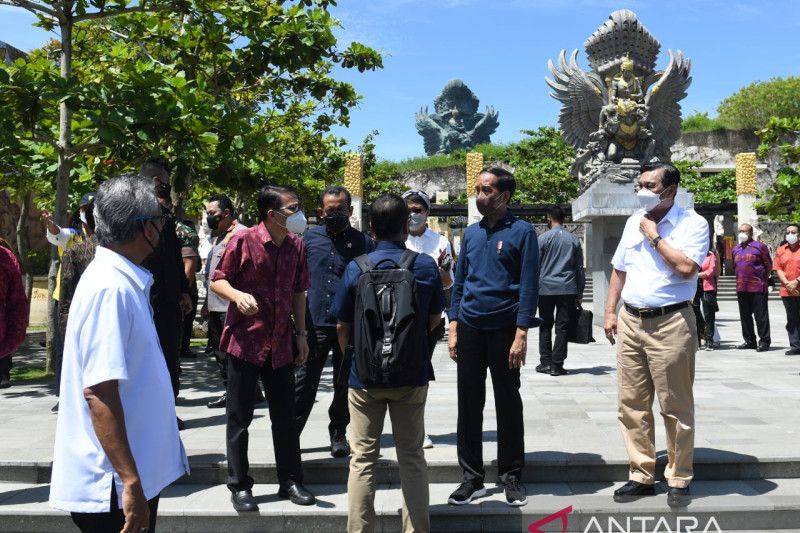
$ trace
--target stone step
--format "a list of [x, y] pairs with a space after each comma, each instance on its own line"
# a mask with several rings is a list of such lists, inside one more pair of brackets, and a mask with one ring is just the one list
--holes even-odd
[[[527, 484], [528, 502], [524, 507], [505, 506], [501, 488], [487, 485], [488, 495], [462, 507], [447, 505], [446, 500], [456, 484], [430, 484], [430, 512], [433, 531], [492, 532], [562, 531], [560, 516], [544, 524], [555, 512], [567, 517], [566, 532], [685, 531], [799, 531], [800, 523], [800, 478], [751, 481], [695, 481], [692, 485], [693, 500], [688, 507], [673, 512], [667, 505], [664, 484], [659, 484], [656, 496], [625, 504], [614, 503], [611, 495], [618, 484], [590, 483]], [[253, 490], [260, 507], [259, 513], [236, 513], [230, 506], [228, 489], [223, 485], [201, 485], [185, 484], [169, 486], [161, 495], [157, 530], [175, 532], [278, 532], [289, 531], [340, 532], [346, 530], [347, 512], [346, 485], [306, 485], [318, 497], [318, 504], [308, 507], [300, 507], [278, 498], [276, 485], [256, 485]], [[49, 487], [45, 485], [0, 484], [0, 532], [58, 532], [74, 530], [68, 514], [48, 508], [47, 500]], [[376, 496], [377, 531], [401, 531], [401, 491], [397, 484], [379, 484]]]
[[[522, 481], [533, 483], [611, 482], [625, 481], [628, 476], [628, 464], [626, 460], [606, 459], [596, 454], [572, 454], [556, 452], [533, 452], [528, 454]], [[697, 449], [695, 456], [695, 474], [699, 479], [712, 480], [739, 479], [748, 480], [800, 478], [800, 457], [778, 457], [762, 458], [713, 450]], [[305, 480], [310, 483], [339, 484], [347, 482], [349, 463], [347, 458], [320, 457], [318, 453], [315, 458], [302, 461]], [[211, 484], [224, 483], [227, 476], [227, 464], [222, 454], [190, 455], [191, 474], [177, 481], [178, 484]], [[51, 463], [31, 461], [0, 461], [0, 481], [27, 483], [46, 483], [50, 481]], [[454, 445], [451, 460], [428, 459], [429, 480], [433, 483], [459, 483], [462, 478], [462, 470], [457, 461]], [[277, 471], [275, 463], [253, 461], [251, 455], [250, 474], [257, 483], [277, 483]], [[380, 459], [375, 470], [375, 480], [380, 483], [399, 483], [399, 468], [395, 459]], [[486, 463], [486, 480], [497, 479], [496, 461]], [[662, 478], [666, 460], [664, 453], [660, 453], [657, 462], [657, 475]], [[485, 454], [495, 453], [494, 447], [487, 444]]]

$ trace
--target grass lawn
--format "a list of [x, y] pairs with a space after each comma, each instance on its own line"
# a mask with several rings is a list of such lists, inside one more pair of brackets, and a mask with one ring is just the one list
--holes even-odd
[[11, 378], [12, 382], [36, 382], [49, 380], [53, 377], [53, 373], [46, 373], [43, 367], [31, 367], [25, 366], [23, 367], [14, 367], [11, 371]]

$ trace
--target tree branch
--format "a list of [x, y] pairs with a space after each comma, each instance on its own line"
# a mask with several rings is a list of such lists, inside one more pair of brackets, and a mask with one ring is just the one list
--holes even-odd
[[[178, 12], [178, 6], [162, 4], [158, 5], [148, 6], [146, 1], [142, 0], [142, 2], [137, 6], [116, 9], [102, 10], [73, 17], [73, 21], [77, 23], [88, 20], [101, 19], [121, 15], [135, 13], [151, 13], [169, 11]], [[27, 1], [25, 0], [0, 0], [0, 2], [7, 1]]]
[[38, 135], [32, 133], [30, 137], [22, 136], [17, 137], [21, 140], [31, 142], [35, 142], [46, 143], [54, 148], [58, 149], [59, 147], [58, 143], [53, 138], [45, 137]]
[[44, 14], [57, 19], [60, 19], [59, 14], [57, 11], [49, 7], [30, 0], [0, 0], [0, 5], [6, 5], [25, 9], [36, 14]]
[[105, 148], [105, 144], [101, 143], [92, 143], [88, 142], [86, 143], [78, 144], [71, 147], [72, 156], [76, 156], [83, 152], [89, 152], [96, 149], [101, 148]]

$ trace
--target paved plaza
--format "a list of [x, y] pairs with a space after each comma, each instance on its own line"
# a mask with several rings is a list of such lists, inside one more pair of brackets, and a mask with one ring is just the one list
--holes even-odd
[[[710, 512], [718, 506], [751, 506], [745, 516], [761, 520], [749, 527], [746, 519], [736, 518], [737, 529], [764, 530], [768, 515], [774, 528], [800, 527], [800, 463], [797, 439], [800, 421], [800, 358], [783, 355], [787, 348], [783, 307], [777, 298], [769, 300], [773, 343], [771, 352], [740, 351], [734, 348], [741, 340], [736, 302], [720, 302], [719, 323], [723, 348], [697, 354], [695, 393], [697, 415], [695, 500], [690, 510]], [[570, 345], [567, 376], [553, 377], [536, 373], [538, 333], [531, 331], [527, 364], [523, 369], [522, 392], [525, 409], [527, 466], [525, 477], [531, 496], [522, 516], [543, 516], [559, 510], [564, 502], [584, 510], [580, 531], [589, 522], [585, 510], [609, 512], [612, 488], [625, 478], [627, 459], [616, 421], [616, 380], [614, 351], [596, 327], [596, 343], [584, 346]], [[203, 530], [186, 516], [210, 514], [218, 520], [239, 519], [229, 505], [224, 484], [225, 412], [206, 408], [205, 403], [218, 396], [221, 387], [212, 360], [201, 355], [197, 360], [184, 360], [181, 393], [176, 409], [188, 428], [181, 433], [193, 468], [192, 476], [167, 490], [161, 509], [171, 530]], [[46, 384], [17, 385], [0, 393], [0, 531], [4, 531], [3, 515], [60, 517], [45, 505], [56, 418], [50, 410], [55, 401]], [[320, 496], [320, 504], [311, 510], [298, 508], [274, 497], [274, 463], [267, 409], [261, 405], [251, 427], [250, 456], [263, 515], [282, 516], [269, 530], [291, 528], [292, 520], [317, 518], [321, 530], [336, 530], [345, 514], [347, 459], [332, 459], [328, 453], [327, 410], [331, 397], [331, 366], [325, 370], [317, 402], [301, 439], [307, 480]], [[448, 507], [444, 501], [460, 477], [456, 455], [456, 370], [441, 342], [434, 355], [435, 380], [430, 387], [426, 413], [426, 428], [436, 446], [426, 451], [432, 482], [431, 502], [434, 524], [450, 530], [496, 530], [485, 523], [486, 516], [508, 516], [500, 491], [492, 493], [478, 507], [485, 522], [453, 523], [458, 512], [466, 518], [468, 511]], [[400, 499], [389, 421], [387, 417], [378, 482], [382, 483], [376, 507], [395, 517]], [[487, 463], [497, 457], [493, 400], [488, 386], [484, 428], [484, 456]], [[27, 349], [14, 360], [17, 366], [40, 362], [42, 350]], [[665, 512], [666, 502], [663, 495], [633, 508], [649, 512]], [[515, 514], [519, 524], [495, 523], [497, 530], [526, 530], [527, 522]], [[664, 430], [656, 414], [657, 447], [664, 453]], [[386, 520], [386, 529], [399, 528], [399, 521]], [[233, 526], [248, 529], [247, 516]], [[203, 527], [216, 523], [210, 517]], [[494, 482], [491, 468], [487, 481]]]

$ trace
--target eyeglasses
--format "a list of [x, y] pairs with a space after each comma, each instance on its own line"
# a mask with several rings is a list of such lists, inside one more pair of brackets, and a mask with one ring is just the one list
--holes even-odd
[[164, 215], [158, 215], [154, 216], [142, 216], [136, 217], [135, 221], [142, 225], [146, 222], [149, 221], [160, 220], [164, 221], [167, 217]]
[[295, 213], [301, 210], [301, 205], [298, 201], [298, 203], [289, 205], [287, 206], [283, 206], [278, 210], [285, 210], [290, 213]]

